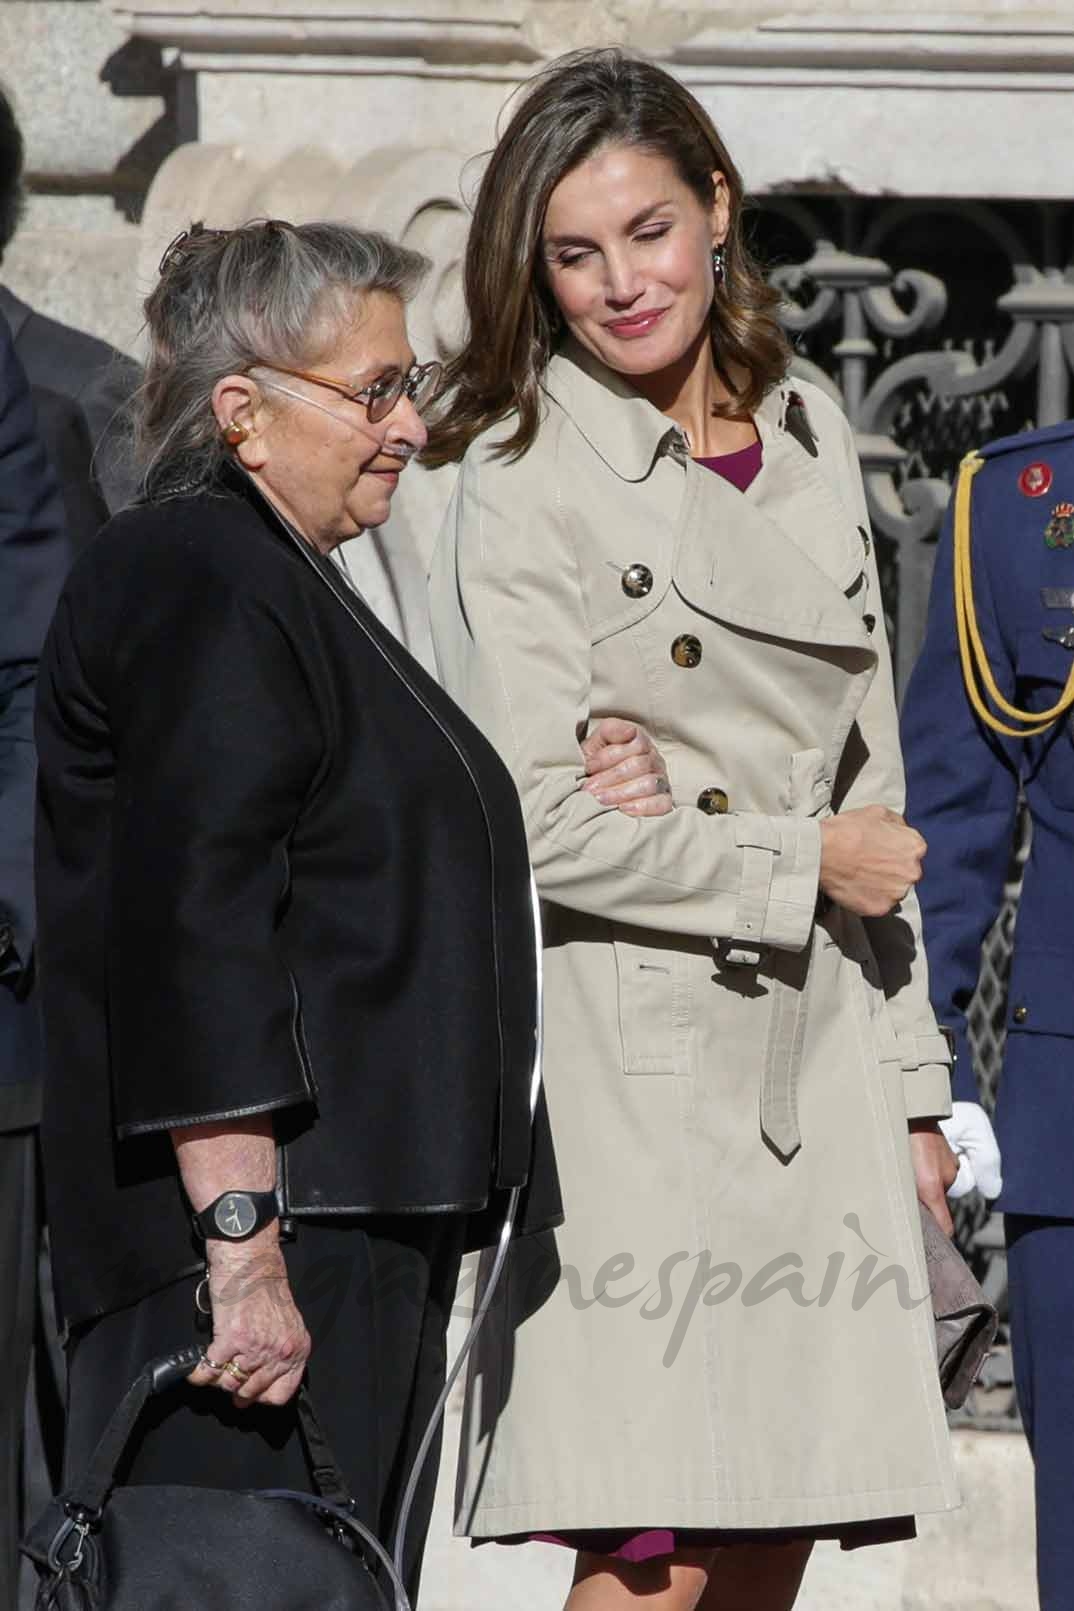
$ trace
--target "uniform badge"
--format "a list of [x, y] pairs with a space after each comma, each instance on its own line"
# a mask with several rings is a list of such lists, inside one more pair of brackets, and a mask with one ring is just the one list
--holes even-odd
[[1036, 461], [1025, 467], [1018, 478], [1019, 489], [1027, 497], [1039, 497], [1045, 495], [1052, 485], [1053, 475], [1051, 467], [1046, 462]]
[[1055, 507], [1044, 531], [1044, 542], [1050, 549], [1064, 549], [1074, 547], [1074, 503], [1064, 502]]

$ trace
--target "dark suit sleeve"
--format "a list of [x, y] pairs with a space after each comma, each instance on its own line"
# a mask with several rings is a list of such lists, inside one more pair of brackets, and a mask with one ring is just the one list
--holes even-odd
[[40, 431], [59, 481], [63, 500], [68, 535], [74, 552], [79, 553], [109, 517], [109, 510], [94, 474], [94, 450], [85, 416], [80, 406], [69, 398], [46, 387], [32, 386], [32, 395]]
[[[1019, 744], [993, 733], [975, 715], [964, 686], [957, 642], [954, 607], [952, 517], [950, 509], [937, 553], [924, 646], [905, 695], [902, 731], [908, 790], [907, 818], [929, 842], [924, 877], [918, 888], [930, 978], [930, 994], [938, 1020], [955, 1031], [957, 1058], [952, 1088], [955, 1099], [977, 1101], [979, 1094], [966, 1034], [966, 1010], [977, 983], [982, 942], [999, 910], [1012, 848], [1019, 788]], [[998, 685], [1008, 699], [1013, 699], [1015, 676], [1013, 646], [1005, 640], [994, 606], [1002, 585], [994, 574], [996, 549], [982, 509], [978, 482], [973, 499], [974, 589], [980, 627]]]
[[108, 963], [114, 1118], [119, 1135], [258, 1112], [315, 1100], [315, 1091], [298, 1028], [298, 988], [287, 964], [281, 934], [290, 894], [289, 842], [305, 801], [315, 785], [325, 750], [322, 728], [292, 632], [252, 588], [199, 574], [193, 562], [185, 586], [153, 584], [157, 599], [111, 656], [113, 739], [116, 761]]
[[109, 511], [114, 514], [132, 503], [138, 494], [138, 479], [135, 471], [130, 413], [131, 401], [141, 382], [141, 371], [133, 361], [117, 352], [110, 363], [99, 370], [78, 397], [84, 412], [93, 449], [92, 465], [94, 481], [99, 487]]
[[11, 931], [11, 943], [4, 949], [0, 935], [0, 978], [16, 979], [29, 963], [33, 942], [32, 840], [35, 776], [33, 704], [38, 655], [66, 572], [69, 556], [60, 492], [36, 428], [28, 382], [15, 355], [7, 323], [0, 316], [0, 915]]

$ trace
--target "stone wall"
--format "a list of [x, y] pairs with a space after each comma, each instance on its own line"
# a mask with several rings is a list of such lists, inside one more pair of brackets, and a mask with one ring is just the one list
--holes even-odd
[[179, 139], [179, 78], [164, 68], [160, 46], [132, 39], [107, 7], [96, 0], [4, 0], [0, 7], [0, 76], [15, 105], [26, 143], [29, 198], [22, 228], [5, 257], [0, 274], [13, 290], [43, 310], [102, 336], [128, 352], [136, 345], [139, 316], [133, 292], [141, 210], [154, 173]]

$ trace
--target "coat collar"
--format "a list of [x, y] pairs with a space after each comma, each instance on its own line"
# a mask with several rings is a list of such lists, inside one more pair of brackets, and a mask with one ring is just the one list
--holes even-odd
[[[812, 427], [792, 379], [771, 388], [754, 416], [763, 449], [762, 470], [744, 496], [710, 471], [692, 464], [684, 432], [612, 371], [572, 339], [551, 359], [545, 379], [545, 392], [567, 415], [592, 449], [616, 475], [629, 484], [647, 481], [665, 455], [682, 466], [687, 482], [677, 517], [672, 565], [676, 587], [700, 609], [753, 631], [860, 649], [875, 665], [875, 651], [857, 608], [846, 598], [863, 572], [861, 542], [851, 518], [820, 465]], [[724, 534], [714, 545], [713, 532]]]
[[[635, 482], [646, 479], [656, 458], [673, 451], [682, 459], [687, 444], [684, 431], [571, 336], [549, 361], [543, 384], [546, 394], [564, 409], [593, 450], [623, 480]], [[788, 434], [788, 415], [798, 396], [790, 380], [769, 390], [754, 416], [767, 458], [776, 438]], [[794, 453], [806, 453], [798, 440], [793, 443]], [[803, 410], [802, 419], [806, 433], [809, 428]]]
[[566, 412], [587, 442], [615, 474], [625, 481], [638, 482], [647, 478], [655, 460], [684, 436], [680, 429], [620, 377], [573, 339], [569, 337], [563, 348], [551, 357], [544, 380], [544, 391]]

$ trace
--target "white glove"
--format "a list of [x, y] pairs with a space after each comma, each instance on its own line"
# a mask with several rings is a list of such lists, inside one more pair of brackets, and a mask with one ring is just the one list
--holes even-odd
[[951, 1118], [940, 1120], [940, 1129], [959, 1161], [958, 1176], [947, 1192], [948, 1199], [957, 1200], [977, 1188], [988, 1201], [998, 1197], [1002, 1188], [1000, 1151], [991, 1122], [983, 1107], [974, 1102], [954, 1101]]

